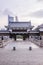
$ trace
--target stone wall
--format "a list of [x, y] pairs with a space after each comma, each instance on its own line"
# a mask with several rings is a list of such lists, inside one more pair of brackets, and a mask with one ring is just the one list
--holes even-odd
[[42, 40], [38, 39], [36, 39], [33, 37], [34, 38], [29, 38], [30, 41], [35, 44], [39, 46], [39, 47], [43, 47], [43, 37], [42, 35]]

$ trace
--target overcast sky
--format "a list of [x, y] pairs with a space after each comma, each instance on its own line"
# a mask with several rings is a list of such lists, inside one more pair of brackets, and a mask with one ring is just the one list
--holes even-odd
[[17, 15], [19, 20], [26, 21], [24, 20], [28, 21], [31, 20], [32, 24], [36, 26], [42, 24], [43, 22], [43, 0], [0, 0], [0, 15], [1, 13], [5, 14], [8, 13], [6, 14], [11, 14], [15, 16]]

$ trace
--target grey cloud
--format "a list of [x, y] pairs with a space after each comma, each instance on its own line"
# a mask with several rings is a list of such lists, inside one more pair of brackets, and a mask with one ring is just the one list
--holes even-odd
[[43, 17], [43, 9], [38, 11], [37, 11], [30, 14], [31, 17], [35, 17], [38, 18], [36, 17], [41, 18]]
[[5, 15], [14, 15], [10, 10], [6, 9], [3, 11], [4, 16]]
[[41, 1], [43, 1], [43, 0], [36, 0], [40, 2]]

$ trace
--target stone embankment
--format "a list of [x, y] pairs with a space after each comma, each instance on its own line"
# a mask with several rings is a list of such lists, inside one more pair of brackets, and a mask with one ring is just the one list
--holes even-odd
[[14, 39], [11, 40], [10, 38], [9, 38], [2, 40], [0, 38], [0, 48], [3, 48], [4, 47]]
[[40, 40], [32, 38], [28, 40], [32, 41], [31, 42], [39, 46], [39, 47], [43, 47], [43, 40]]

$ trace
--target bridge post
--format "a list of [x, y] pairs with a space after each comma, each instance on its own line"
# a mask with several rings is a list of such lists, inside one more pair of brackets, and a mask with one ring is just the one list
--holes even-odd
[[26, 38], [25, 33], [23, 36], [23, 40], [27, 39]]
[[16, 35], [14, 35], [14, 39], [16, 42]]
[[12, 34], [10, 33], [9, 37], [12, 38]]
[[27, 34], [27, 38], [29, 39], [29, 34]]
[[3, 40], [4, 40], [2, 35], [0, 42], [0, 48], [3, 48]]

